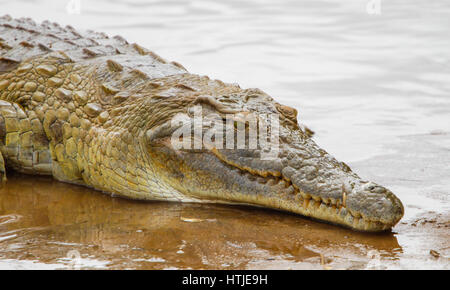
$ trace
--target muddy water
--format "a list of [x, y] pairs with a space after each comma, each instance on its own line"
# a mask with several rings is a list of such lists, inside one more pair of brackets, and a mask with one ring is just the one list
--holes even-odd
[[108, 197], [89, 189], [57, 182], [47, 178], [10, 174], [7, 186], [0, 190], [0, 268], [113, 268], [152, 269], [185, 268], [263, 269], [268, 268], [294, 269], [311, 268], [325, 269], [450, 268], [450, 37], [450, 5], [444, 0], [427, 2], [415, 0], [381, 1], [381, 15], [367, 15], [366, 0], [330, 1], [187, 1], [81, 1], [81, 14], [68, 14], [65, 6], [69, 1], [0, 1], [0, 14], [31, 17], [39, 21], [47, 19], [80, 28], [104, 31], [111, 35], [120, 34], [129, 40], [150, 48], [169, 60], [176, 60], [192, 71], [230, 82], [237, 82], [243, 87], [259, 87], [280, 101], [299, 109], [301, 121], [316, 131], [315, 141], [339, 159], [345, 161], [363, 177], [385, 185], [394, 191], [405, 204], [405, 216], [392, 232], [378, 235], [358, 233], [284, 213], [245, 207], [165, 203], [144, 203]]

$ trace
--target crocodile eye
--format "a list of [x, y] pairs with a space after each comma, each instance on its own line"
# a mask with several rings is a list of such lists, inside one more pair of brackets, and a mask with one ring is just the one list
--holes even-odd
[[298, 111], [294, 108], [287, 106], [279, 104], [277, 106], [278, 111], [282, 114], [287, 118], [293, 121], [297, 119]]

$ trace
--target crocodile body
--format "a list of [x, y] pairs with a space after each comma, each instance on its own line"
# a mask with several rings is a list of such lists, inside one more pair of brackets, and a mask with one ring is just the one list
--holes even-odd
[[[190, 73], [178, 63], [166, 61], [154, 53], [136, 44], [130, 44], [120, 36], [111, 37], [90, 31], [81, 33], [70, 27], [64, 27], [46, 21], [38, 25], [30, 19], [14, 19], [4, 15], [0, 21], [0, 176], [7, 185], [5, 167], [29, 174], [50, 175], [61, 181], [88, 186], [107, 193], [135, 199], [248, 204], [283, 210], [365, 231], [380, 231], [392, 228], [403, 216], [403, 206], [396, 196], [387, 189], [372, 182], [364, 181], [343, 163], [338, 161], [316, 145], [307, 130], [297, 124], [297, 110], [280, 104], [259, 89], [243, 89], [238, 86]], [[221, 149], [212, 147], [195, 150], [182, 150], [174, 147], [169, 140], [173, 131], [171, 120], [180, 113], [190, 117], [193, 109], [200, 106], [204, 111], [224, 117], [238, 112], [254, 112], [260, 114], [276, 114], [280, 121], [280, 150], [276, 160], [263, 160], [260, 149]]]

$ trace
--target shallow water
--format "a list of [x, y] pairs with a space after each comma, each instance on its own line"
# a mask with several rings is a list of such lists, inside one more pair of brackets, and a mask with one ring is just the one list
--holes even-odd
[[[145, 1], [141, 0], [81, 1], [81, 14], [67, 14], [66, 1], [0, 1], [0, 14], [31, 17], [37, 21], [48, 19], [83, 29], [95, 29], [113, 35], [117, 34], [155, 51], [166, 59], [179, 61], [192, 72], [239, 84], [243, 87], [259, 87], [281, 102], [299, 109], [301, 121], [316, 132], [315, 141], [340, 160], [345, 161], [364, 178], [388, 186], [405, 204], [405, 216], [392, 232], [378, 235], [358, 233], [284, 213], [246, 207], [165, 203], [144, 203], [108, 197], [89, 189], [57, 182], [50, 179], [11, 174], [6, 188], [0, 189], [0, 268], [134, 268], [143, 269], [192, 268], [258, 269], [347, 268], [365, 269], [370, 268], [450, 268], [450, 37], [450, 5], [443, 0], [431, 1], [403, 0], [381, 1], [381, 15], [367, 15], [365, 0], [293, 1], [284, 0], [270, 1]], [[440, 254], [439, 259], [430, 254], [431, 249]]]

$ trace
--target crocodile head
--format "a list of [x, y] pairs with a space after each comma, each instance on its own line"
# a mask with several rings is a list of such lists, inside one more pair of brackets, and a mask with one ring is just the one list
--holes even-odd
[[[238, 95], [216, 97], [206, 96], [199, 97], [187, 107], [186, 111], [171, 116], [171, 120], [149, 129], [146, 134], [146, 150], [154, 167], [157, 167], [158, 179], [178, 192], [187, 200], [253, 205], [296, 213], [319, 220], [363, 231], [382, 231], [392, 228], [403, 216], [403, 206], [399, 199], [389, 190], [372, 182], [365, 181], [359, 177], [345, 164], [338, 161], [318, 146], [312, 139], [308, 129], [297, 124], [297, 110], [279, 104], [260, 90], [247, 90]], [[257, 146], [250, 146], [253, 124], [248, 116], [256, 117], [257, 128], [269, 128], [256, 134], [266, 131], [267, 135], [265, 147], [260, 135], [257, 136]], [[244, 131], [244, 138], [239, 148], [238, 133]], [[227, 143], [234, 135], [233, 146]], [[264, 120], [267, 127], [260, 125]]]

